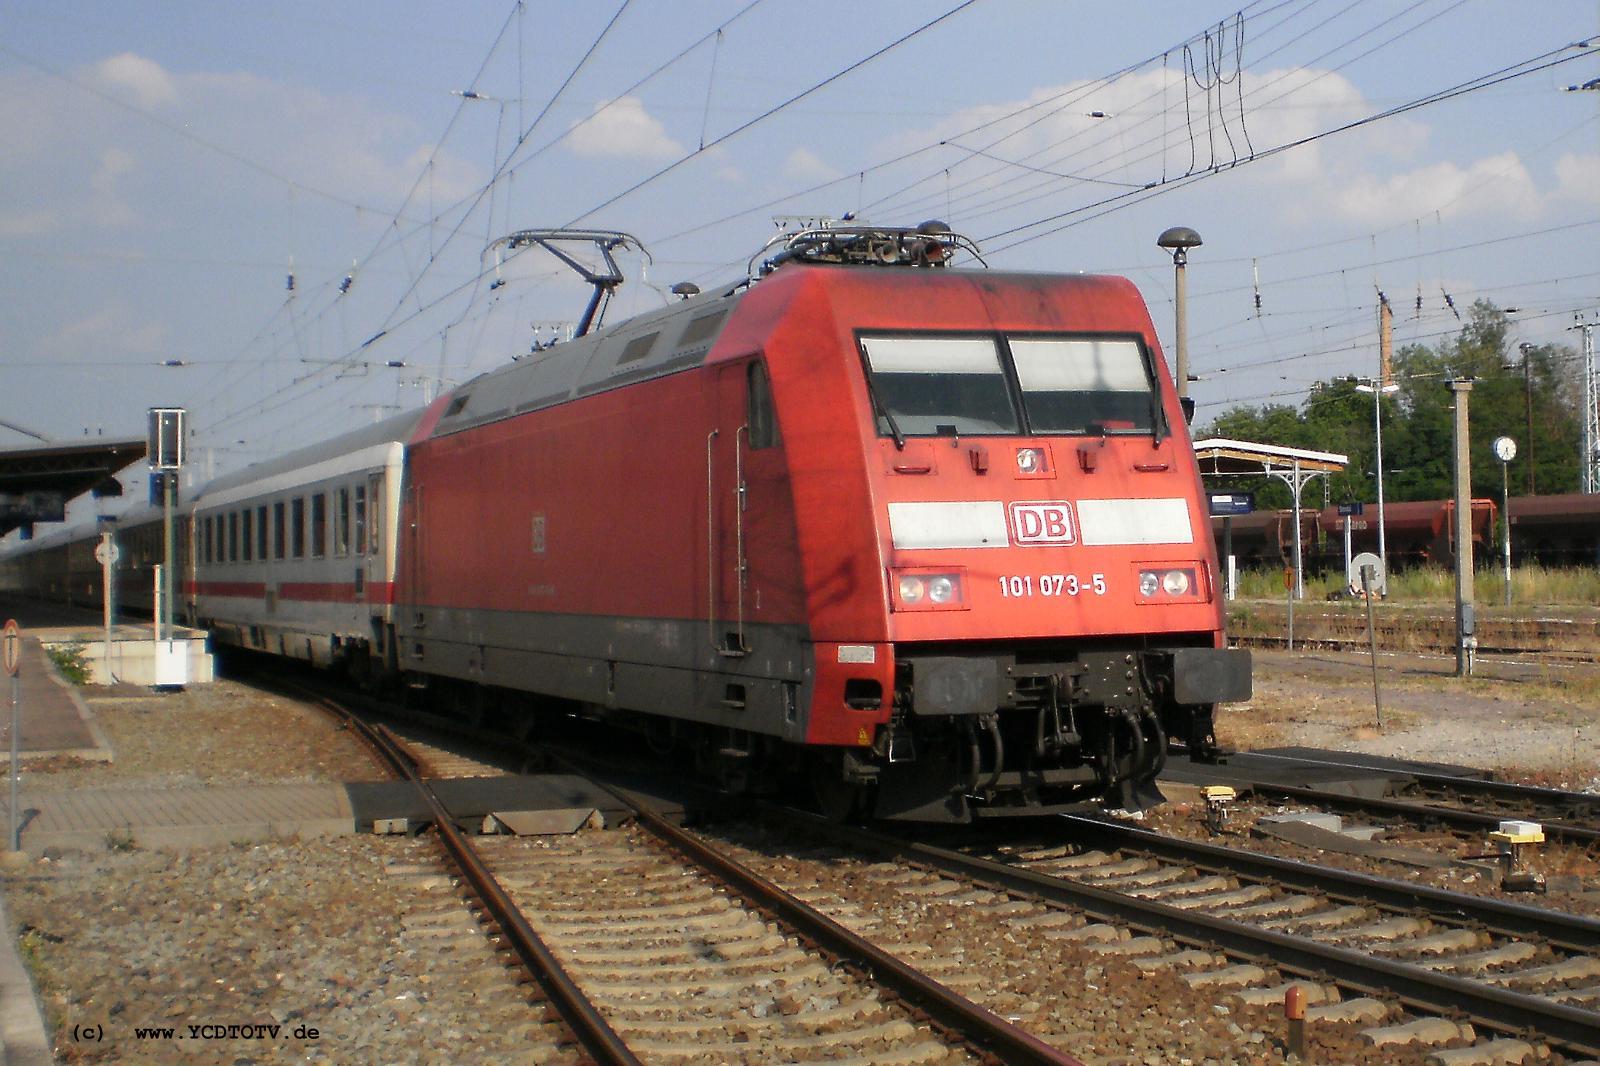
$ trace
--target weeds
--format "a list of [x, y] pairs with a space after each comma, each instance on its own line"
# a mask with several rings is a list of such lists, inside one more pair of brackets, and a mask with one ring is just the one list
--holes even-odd
[[45, 650], [50, 660], [58, 672], [70, 683], [79, 686], [87, 684], [92, 673], [85, 654], [85, 645], [78, 641], [72, 643], [48, 645]]
[[114, 830], [106, 834], [106, 846], [109, 851], [122, 853], [131, 852], [138, 848], [132, 831], [118, 831]]

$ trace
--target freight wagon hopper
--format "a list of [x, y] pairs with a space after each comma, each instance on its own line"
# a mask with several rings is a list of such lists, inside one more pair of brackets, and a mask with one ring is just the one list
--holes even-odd
[[806, 776], [831, 812], [936, 820], [1044, 811], [1098, 799], [1130, 807], [1147, 799], [1171, 735], [1209, 753], [1213, 703], [1249, 697], [1248, 653], [1225, 650], [1213, 545], [1187, 429], [1140, 296], [1125, 279], [942, 269], [960, 239], [930, 230], [822, 230], [791, 239], [763, 280], [683, 302], [540, 353], [466, 384], [431, 407], [408, 446], [394, 612], [400, 666], [415, 678], [454, 678], [539, 727], [520, 691], [557, 698], [578, 711], [633, 723], [735, 785], [773, 788]]

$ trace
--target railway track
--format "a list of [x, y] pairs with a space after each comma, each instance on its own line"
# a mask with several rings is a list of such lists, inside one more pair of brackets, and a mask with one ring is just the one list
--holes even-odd
[[[1397, 819], [1428, 827], [1442, 826], [1457, 832], [1480, 835], [1496, 830], [1502, 820], [1521, 819], [1539, 822], [1547, 841], [1600, 851], [1600, 795], [1527, 786], [1479, 777], [1431, 773], [1407, 768], [1404, 773], [1407, 784], [1393, 797], [1363, 797], [1344, 792], [1277, 783], [1254, 778], [1249, 785], [1257, 794], [1335, 810], [1355, 811], [1386, 819]], [[1325, 756], [1251, 753], [1250, 758], [1268, 764], [1291, 765], [1370, 771], [1374, 765], [1348, 753], [1329, 753]]]
[[[1546, 661], [1593, 664], [1600, 629], [1594, 617], [1541, 617], [1499, 614], [1491, 609], [1478, 615], [1478, 654], [1528, 657]], [[1380, 650], [1452, 654], [1455, 646], [1454, 618], [1450, 613], [1385, 605], [1375, 608], [1376, 639]], [[1364, 607], [1359, 602], [1336, 608], [1301, 602], [1295, 609], [1295, 647], [1365, 652], [1370, 644]], [[1251, 601], [1243, 607], [1249, 620], [1230, 623], [1230, 641], [1242, 647], [1281, 648], [1286, 646], [1287, 615], [1282, 602]]]
[[1519, 1054], [1552, 1049], [1567, 1061], [1587, 1061], [1600, 1053], [1600, 921], [1180, 840], [1091, 819], [1066, 820], [1073, 843], [1009, 847], [985, 855], [915, 843], [860, 830], [807, 826], [847, 854], [878, 856], [875, 876], [906, 883], [908, 868], [921, 870], [947, 893], [997, 892], [997, 915], [1024, 903], [1057, 908], [1054, 933], [1106, 944], [1119, 955], [1145, 959], [1150, 967], [1179, 968], [1193, 987], [1228, 990], [1245, 1004], [1281, 1003], [1289, 984], [1306, 986], [1319, 1022], [1353, 1022], [1365, 1047], [1437, 1041], [1475, 1045], [1474, 1061], [1521, 1061]]
[[430, 745], [416, 752], [386, 727], [375, 727], [332, 699], [299, 693], [349, 723], [395, 774], [412, 781], [430, 806], [433, 827], [457, 877], [572, 1034], [584, 1055], [598, 1063], [827, 1060], [868, 1063], [998, 1062], [1068, 1066], [1079, 1061], [991, 1013], [670, 824], [625, 794], [607, 788], [630, 806], [637, 824], [617, 833], [554, 838], [470, 838], [460, 831], [426, 780], [446, 767], [480, 774], [489, 766]]

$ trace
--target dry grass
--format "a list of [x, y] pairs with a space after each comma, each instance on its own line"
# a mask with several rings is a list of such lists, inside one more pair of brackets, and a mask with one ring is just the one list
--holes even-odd
[[[1529, 564], [1512, 570], [1512, 606], [1600, 606], [1600, 567], [1549, 568]], [[1390, 602], [1424, 604], [1453, 604], [1456, 584], [1453, 571], [1439, 566], [1404, 569], [1390, 575], [1387, 598]], [[1240, 596], [1249, 599], [1285, 599], [1286, 592], [1282, 570], [1250, 570], [1239, 573]], [[1477, 569], [1474, 578], [1474, 601], [1490, 607], [1504, 603], [1504, 572], [1497, 567]], [[1341, 574], [1331, 573], [1305, 576], [1306, 600], [1322, 601], [1346, 588]]]

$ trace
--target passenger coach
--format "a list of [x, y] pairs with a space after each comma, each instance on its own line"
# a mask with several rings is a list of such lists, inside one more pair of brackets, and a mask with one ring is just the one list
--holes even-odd
[[362, 671], [393, 666], [393, 609], [397, 512], [406, 441], [419, 418], [415, 411], [211, 482], [197, 496], [191, 508], [194, 575], [190, 590], [193, 615], [222, 643], [303, 659], [321, 666], [340, 660]]

